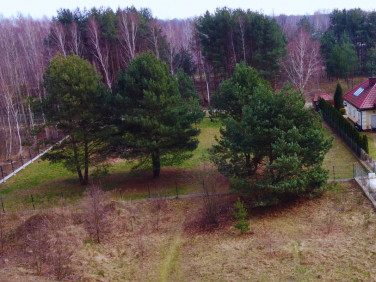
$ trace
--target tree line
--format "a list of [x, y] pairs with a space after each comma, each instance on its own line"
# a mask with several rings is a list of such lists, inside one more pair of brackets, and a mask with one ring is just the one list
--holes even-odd
[[177, 75], [170, 74], [167, 64], [150, 52], [146, 52], [141, 55], [137, 55], [130, 63], [126, 72], [119, 72], [113, 93], [107, 88], [100, 75], [90, 63], [76, 55], [69, 55], [65, 57], [60, 53], [52, 60], [44, 75], [44, 84], [46, 91], [46, 96], [40, 100], [34, 100], [33, 107], [34, 112], [44, 113], [46, 120], [45, 127], [55, 126], [67, 138], [42, 157], [52, 162], [61, 162], [69, 170], [76, 173], [81, 184], [86, 186], [89, 181], [89, 169], [96, 168], [95, 174], [103, 172], [103, 162], [114, 154], [127, 158], [139, 159], [135, 168], [152, 169], [154, 178], [158, 178], [162, 165], [171, 165], [179, 163], [191, 156], [191, 152], [196, 148], [198, 143], [197, 136], [199, 132], [196, 126], [205, 115], [199, 105], [198, 96], [189, 77], [182, 72]]
[[127, 70], [131, 61], [138, 54], [149, 51], [166, 63], [171, 74], [178, 74], [179, 68], [194, 80], [194, 85], [202, 98], [201, 103], [211, 105], [211, 96], [219, 87], [221, 82], [231, 77], [237, 63], [243, 63], [258, 70], [263, 78], [269, 81], [274, 89], [282, 87], [284, 81], [288, 80], [297, 88], [302, 89], [304, 95], [309, 94], [305, 89], [325, 78], [325, 69], [329, 77], [350, 77], [356, 74], [370, 72], [373, 68], [374, 13], [368, 13], [358, 9], [353, 10], [333, 11], [329, 16], [320, 13], [307, 17], [268, 16], [248, 10], [221, 8], [212, 13], [208, 12], [195, 19], [163, 21], [155, 18], [149, 9], [136, 10], [133, 6], [114, 11], [110, 9], [71, 10], [61, 9], [52, 20], [34, 20], [30, 18], [0, 19], [1, 38], [0, 42], [1, 62], [0, 67], [1, 155], [5, 160], [24, 152], [24, 146], [34, 145], [42, 138], [58, 137], [56, 128], [46, 128], [41, 132], [36, 125], [45, 122], [45, 113], [35, 115], [25, 101], [33, 97], [41, 99], [46, 96], [43, 84], [43, 74], [50, 61], [59, 52], [64, 56], [75, 54], [89, 61], [100, 74], [107, 89], [114, 91], [119, 72]]
[[348, 78], [359, 74], [369, 76], [374, 70], [376, 59], [376, 53], [375, 49], [376, 39], [376, 12], [367, 12], [360, 9], [345, 10], [334, 10], [330, 15], [330, 25], [327, 31], [321, 37], [322, 46], [321, 51], [325, 60], [326, 68], [329, 77], [340, 78]]
[[[192, 156], [192, 152], [197, 148], [199, 130], [197, 125], [205, 115], [199, 104], [199, 95], [194, 89], [192, 80], [181, 71], [176, 75], [169, 73], [168, 65], [151, 52], [146, 52], [132, 59], [126, 72], [119, 72], [113, 91], [109, 91], [92, 65], [87, 61], [75, 55], [65, 56], [59, 53], [51, 62], [44, 75], [44, 83], [46, 90], [46, 97], [41, 100], [36, 100], [32, 108], [36, 111], [44, 112], [47, 122], [46, 126], [55, 125], [67, 138], [42, 157], [53, 162], [62, 162], [68, 170], [76, 172], [82, 185], [89, 184], [89, 169], [100, 168], [106, 159], [113, 156], [136, 160], [135, 169], [151, 169], [154, 178], [158, 178], [162, 166], [170, 166], [181, 163]], [[236, 65], [233, 75], [222, 83], [213, 97], [213, 111], [210, 118], [221, 120], [222, 126], [217, 142], [210, 151], [211, 159], [221, 173], [230, 179], [231, 187], [236, 190], [251, 193], [258, 204], [273, 204], [302, 195], [319, 193], [328, 179], [328, 172], [321, 167], [325, 155], [331, 145], [331, 139], [325, 139], [320, 117], [304, 107], [305, 101], [300, 92], [287, 85], [281, 91], [274, 93], [269, 82], [263, 79], [258, 71], [243, 64]]]

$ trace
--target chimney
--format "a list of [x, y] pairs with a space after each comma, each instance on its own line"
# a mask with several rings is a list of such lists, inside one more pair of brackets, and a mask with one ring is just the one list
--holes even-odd
[[376, 81], [376, 77], [370, 77], [369, 80], [369, 85], [371, 86], [375, 85]]

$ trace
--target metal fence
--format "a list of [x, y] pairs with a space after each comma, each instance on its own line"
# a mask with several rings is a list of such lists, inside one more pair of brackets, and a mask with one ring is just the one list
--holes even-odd
[[[45, 141], [43, 146], [39, 146], [33, 150], [30, 147], [27, 155], [21, 155], [15, 160], [11, 159], [1, 163], [0, 168], [0, 183], [4, 182], [15, 174], [29, 165], [38, 159], [43, 155], [53, 148], [54, 145], [49, 145]], [[67, 136], [55, 144], [58, 144], [65, 140], [69, 136]]]
[[321, 114], [325, 122], [330, 126], [332, 130], [336, 132], [341, 138], [352, 150], [358, 157], [368, 165], [370, 169], [374, 172], [376, 171], [376, 165], [375, 160], [371, 157], [351, 138], [335, 123], [323, 112], [321, 110]]
[[376, 191], [374, 186], [374, 182], [373, 183], [373, 185], [371, 185], [371, 181], [374, 181], [376, 180], [376, 176], [373, 173], [369, 174], [364, 172], [360, 166], [355, 165], [355, 180], [362, 189], [367, 198], [370, 200], [376, 210]]

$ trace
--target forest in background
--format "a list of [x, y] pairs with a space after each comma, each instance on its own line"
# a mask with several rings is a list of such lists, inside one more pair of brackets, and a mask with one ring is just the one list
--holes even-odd
[[342, 77], [347, 79], [355, 75], [369, 73], [376, 58], [374, 50], [376, 38], [376, 12], [369, 13], [358, 9], [340, 11], [336, 10], [329, 14], [316, 13], [312, 16], [290, 16], [280, 15], [273, 18], [256, 12], [223, 8], [212, 14], [207, 13], [195, 19], [173, 20], [160, 20], [153, 17], [149, 9], [137, 10], [132, 7], [114, 11], [110, 9], [72, 10], [60, 9], [52, 20], [38, 20], [22, 17], [0, 20], [0, 142], [1, 154], [0, 159], [5, 161], [15, 156], [27, 154], [27, 148], [34, 147], [42, 140], [55, 140], [59, 137], [54, 127], [39, 131], [39, 125], [44, 123], [44, 114], [35, 115], [28, 102], [32, 98], [41, 98], [45, 96], [43, 81], [43, 74], [50, 61], [59, 51], [63, 56], [75, 54], [91, 62], [100, 74], [108, 90], [113, 88], [119, 71], [127, 69], [130, 62], [136, 55], [150, 50], [159, 58], [166, 62], [172, 75], [181, 69], [194, 80], [203, 105], [210, 105], [210, 97], [218, 88], [221, 82], [231, 76], [237, 63], [243, 62], [257, 69], [263, 78], [271, 82], [274, 88], [278, 88], [288, 80], [306, 96], [312, 95], [312, 89], [318, 89], [321, 79]]

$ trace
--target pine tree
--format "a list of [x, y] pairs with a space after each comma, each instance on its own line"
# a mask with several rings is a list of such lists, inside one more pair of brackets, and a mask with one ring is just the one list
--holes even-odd
[[159, 177], [161, 166], [180, 163], [191, 156], [191, 152], [197, 147], [198, 141], [196, 137], [200, 132], [193, 125], [203, 118], [203, 111], [199, 108], [198, 103], [194, 104], [182, 98], [179, 92], [178, 83], [175, 77], [170, 75], [167, 65], [150, 52], [146, 52], [133, 60], [125, 73], [120, 73], [116, 86], [118, 113], [118, 131], [122, 136], [121, 145], [128, 149], [125, 157], [136, 157], [140, 159], [138, 168], [152, 167], [154, 179]]
[[240, 233], [244, 233], [249, 231], [250, 225], [248, 221], [246, 219], [247, 215], [247, 211], [244, 206], [243, 202], [239, 201], [241, 200], [239, 198], [238, 200], [235, 204], [235, 210], [233, 211], [233, 215], [237, 220], [238, 221], [234, 223], [234, 227], [239, 230], [242, 232]]
[[344, 107], [343, 102], [344, 102], [343, 97], [343, 91], [341, 86], [339, 82], [336, 87], [335, 93], [334, 96], [334, 105], [337, 110], [338, 110]]
[[[299, 92], [293, 91], [290, 86], [286, 86], [278, 93], [274, 94], [269, 87], [265, 87], [261, 84], [245, 96], [234, 96], [234, 99], [243, 99], [230, 102], [241, 105], [241, 111], [232, 112], [223, 118], [224, 126], [220, 131], [220, 138], [216, 139], [219, 143], [211, 149], [211, 157], [221, 173], [229, 177], [232, 183], [236, 183], [236, 187], [254, 194], [254, 198], [264, 203], [271, 203], [305, 194], [319, 191], [326, 182], [327, 178], [327, 171], [322, 168], [324, 157], [331, 145], [331, 138], [326, 140], [320, 119], [309, 110], [304, 108], [305, 101]], [[240, 89], [245, 86], [246, 79], [241, 83], [231, 86]]]
[[62, 162], [70, 171], [77, 172], [81, 185], [88, 185], [89, 167], [98, 162], [103, 160], [102, 156], [99, 152], [105, 145], [107, 136], [109, 132], [106, 123], [106, 117], [108, 113], [105, 102], [107, 91], [101, 82], [101, 78], [92, 65], [87, 61], [75, 55], [64, 58], [60, 53], [50, 62], [50, 66], [45, 70], [44, 81], [47, 93], [41, 104], [48, 126], [56, 126], [68, 138], [56, 146], [42, 157], [53, 162]]

